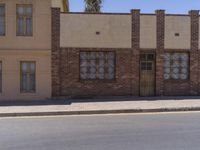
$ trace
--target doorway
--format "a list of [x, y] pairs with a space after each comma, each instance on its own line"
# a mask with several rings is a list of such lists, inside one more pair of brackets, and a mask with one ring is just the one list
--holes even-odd
[[140, 54], [140, 96], [155, 96], [155, 54], [153, 53], [144, 53]]

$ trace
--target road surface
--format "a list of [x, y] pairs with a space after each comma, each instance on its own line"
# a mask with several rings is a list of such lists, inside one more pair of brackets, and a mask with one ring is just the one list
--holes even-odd
[[200, 150], [200, 112], [195, 112], [193, 113], [185, 113], [137, 114], [109, 115], [76, 116], [66, 116], [44, 117], [8, 118], [0, 118], [0, 150]]

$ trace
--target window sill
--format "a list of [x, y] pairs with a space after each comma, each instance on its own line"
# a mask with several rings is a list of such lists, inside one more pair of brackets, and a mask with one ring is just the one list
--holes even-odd
[[34, 92], [30, 92], [20, 91], [20, 95], [35, 95], [36, 94], [35, 90]]
[[191, 80], [187, 79], [185, 80], [181, 79], [179, 79], [175, 80], [177, 79], [173, 79], [165, 80], [164, 78], [164, 82], [189, 82]]
[[79, 82], [83, 83], [87, 83], [85, 82], [90, 83], [116, 83], [116, 79], [108, 80], [105, 79], [105, 80], [96, 79], [92, 80], [93, 79], [88, 79], [84, 80], [80, 79]]
[[16, 37], [23, 38], [21, 37], [28, 38], [33, 38], [33, 35], [16, 35]]

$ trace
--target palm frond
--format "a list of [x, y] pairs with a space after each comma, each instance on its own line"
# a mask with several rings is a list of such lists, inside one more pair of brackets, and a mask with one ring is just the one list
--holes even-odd
[[69, 0], [63, 0], [63, 6], [64, 12], [69, 12]]
[[101, 8], [102, 0], [84, 0], [85, 2], [85, 12], [101, 12]]

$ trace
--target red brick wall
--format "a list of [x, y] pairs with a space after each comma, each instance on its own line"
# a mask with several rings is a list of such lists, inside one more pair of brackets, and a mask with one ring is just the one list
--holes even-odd
[[157, 28], [157, 41], [156, 58], [156, 76], [155, 74], [156, 78], [156, 95], [159, 96], [164, 94], [164, 90], [163, 67], [163, 56], [162, 58], [164, 51], [164, 38], [165, 22], [165, 11], [163, 10], [157, 10], [156, 13], [157, 18], [156, 22]]
[[[140, 41], [140, 10], [131, 10], [132, 20], [132, 48], [128, 49], [121, 49], [99, 48], [60, 48], [60, 10], [57, 8], [53, 8], [52, 11], [52, 97], [61, 96], [76, 96], [74, 97], [85, 96], [87, 97], [94, 96], [128, 95], [139, 96], [139, 69], [140, 51], [146, 50], [140, 49], [139, 45]], [[155, 72], [156, 84], [155, 82], [156, 88], [155, 95], [159, 96], [166, 95], [200, 95], [200, 51], [198, 50], [199, 34], [199, 18], [198, 11], [190, 11], [191, 23], [191, 50], [177, 50], [179, 49], [168, 50], [164, 48], [165, 22], [165, 14], [164, 10], [156, 10], [157, 22], [157, 48], [150, 51], [155, 52], [156, 56], [156, 74]], [[111, 81], [99, 80], [86, 81], [80, 80], [79, 75], [79, 51], [114, 51], [116, 54], [116, 79]], [[181, 80], [164, 80], [163, 73], [163, 53], [170, 51], [177, 52], [182, 51], [189, 52], [190, 58], [190, 77], [187, 81]]]
[[[99, 49], [95, 48], [59, 48], [60, 29], [58, 9], [52, 9], [52, 17], [54, 29], [53, 27], [52, 32], [52, 87], [53, 91], [52, 92], [54, 97], [57, 96], [87, 96], [120, 95], [132, 95], [139, 96], [139, 43], [140, 11], [138, 10], [132, 10], [132, 19], [134, 23], [132, 25], [132, 48], [128, 49], [117, 49], [103, 48]], [[116, 79], [113, 81], [105, 81], [101, 80], [87, 81], [80, 80], [79, 75], [79, 51], [109, 51], [111, 50], [116, 52]]]
[[[170, 50], [164, 49], [164, 34], [165, 36], [164, 30], [165, 26], [164, 25], [165, 15], [163, 10], [158, 10], [157, 12], [156, 10], [157, 18], [157, 40], [156, 61], [156, 95], [166, 95], [164, 96], [173, 95], [200, 95], [200, 79], [199, 74], [200, 76], [200, 70], [199, 63], [200, 59], [198, 50], [199, 34], [199, 12], [194, 10], [189, 12], [189, 14], [191, 18], [191, 48], [190, 50], [186, 49], [185, 50], [175, 49]], [[168, 51], [175, 52], [180, 52], [178, 51], [185, 52], [189, 52], [190, 58], [190, 71], [189, 69], [190, 74], [190, 78], [187, 80], [164, 80], [163, 77], [163, 57], [162, 57], [164, 52], [170, 52]]]
[[188, 95], [186, 96], [190, 95], [190, 82], [186, 80], [187, 81], [181, 80], [171, 80], [167, 81], [164, 81], [164, 95], [167, 96], [183, 96]]
[[200, 93], [198, 92], [199, 88], [198, 89], [199, 83], [199, 74], [200, 70], [198, 69], [200, 64], [199, 63], [198, 49], [199, 37], [199, 11], [196, 11], [194, 10], [189, 12], [191, 19], [191, 42], [190, 59], [190, 94], [193, 95], [199, 95]]
[[[64, 96], [82, 96], [88, 96], [86, 97], [95, 96], [99, 96], [120, 95], [130, 95], [132, 94], [131, 87], [131, 72], [130, 68], [131, 54], [131, 49], [112, 49], [80, 48], [62, 48], [61, 51], [61, 95]], [[109, 81], [103, 80], [80, 80], [79, 75], [79, 52], [82, 51], [114, 51], [116, 54], [116, 79], [114, 80]]]
[[133, 10], [131, 11], [132, 15], [132, 43], [131, 60], [131, 64], [129, 65], [131, 70], [131, 75], [132, 81], [131, 79], [132, 95], [134, 96], [138, 96], [139, 94], [139, 84], [140, 86], [139, 79], [139, 69], [140, 51], [139, 47], [140, 45], [140, 14], [140, 10]]
[[52, 75], [52, 95], [53, 97], [58, 96], [60, 96], [60, 64], [60, 8], [52, 8], [52, 15], [51, 13], [52, 19], [52, 44], [51, 48], [52, 48], [51, 62], [52, 70], [51, 69]]

